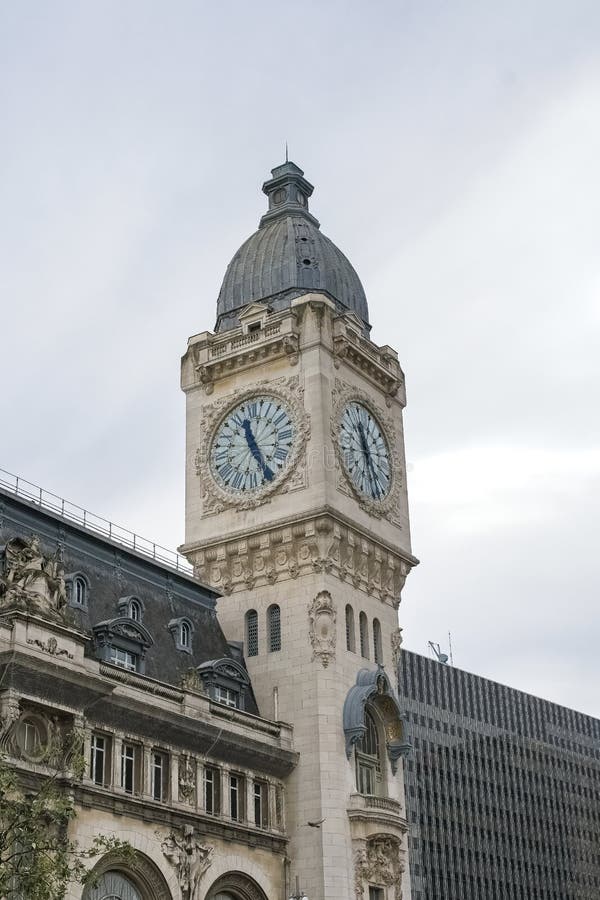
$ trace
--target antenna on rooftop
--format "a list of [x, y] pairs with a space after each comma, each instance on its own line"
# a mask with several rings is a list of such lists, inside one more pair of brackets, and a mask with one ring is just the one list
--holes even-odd
[[443, 664], [447, 664], [449, 659], [448, 655], [441, 651], [440, 644], [428, 640], [428, 644], [438, 661]]
[[452, 647], [451, 634], [449, 630], [448, 635], [448, 645], [449, 649], [450, 665], [454, 666], [453, 665], [453, 654]]

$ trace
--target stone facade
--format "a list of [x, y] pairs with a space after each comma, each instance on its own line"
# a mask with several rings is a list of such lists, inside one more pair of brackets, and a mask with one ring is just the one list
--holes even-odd
[[[401, 759], [393, 763], [384, 754], [373, 794], [358, 790], [355, 747], [348, 758], [342, 711], [361, 670], [384, 666], [393, 675], [398, 656], [398, 607], [405, 578], [416, 561], [411, 555], [401, 411], [405, 403], [404, 379], [394, 350], [377, 346], [364, 336], [364, 326], [351, 311], [342, 315], [327, 295], [313, 291], [297, 296], [287, 309], [271, 312], [267, 304], [254, 303], [239, 316], [240, 327], [216, 334], [205, 332], [191, 338], [182, 363], [182, 385], [187, 397], [186, 541], [181, 550], [194, 565], [197, 576], [224, 593], [217, 612], [227, 638], [245, 643], [247, 663], [260, 709], [273, 718], [292, 723], [299, 764], [289, 778], [287, 795], [291, 867], [311, 900], [346, 900], [377, 888], [387, 900], [411, 897], [406, 855], [406, 828]], [[249, 495], [219, 487], [211, 470], [211, 442], [218, 424], [234, 405], [261, 392], [281, 398], [296, 425], [298, 440], [282, 478]], [[345, 470], [338, 443], [340, 417], [347, 403], [356, 400], [372, 413], [384, 431], [393, 463], [391, 488], [383, 499], [372, 499], [356, 489]], [[269, 647], [269, 611], [276, 606], [280, 612], [280, 650]], [[248, 656], [248, 613], [256, 624], [256, 647]], [[368, 862], [383, 849], [389, 858], [387, 873]], [[395, 739], [378, 719], [382, 746]], [[402, 723], [390, 721], [401, 746]], [[375, 632], [380, 643], [375, 661]], [[350, 606], [354, 624], [347, 624]]]

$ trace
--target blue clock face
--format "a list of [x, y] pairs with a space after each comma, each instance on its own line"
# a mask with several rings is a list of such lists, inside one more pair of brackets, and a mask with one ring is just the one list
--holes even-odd
[[341, 419], [339, 441], [343, 462], [350, 480], [359, 492], [377, 500], [383, 499], [389, 492], [391, 477], [390, 461], [388, 447], [379, 425], [366, 407], [356, 401], [346, 406]]
[[269, 396], [257, 396], [245, 401], [231, 411], [218, 428], [211, 449], [211, 469], [218, 483], [227, 489], [243, 492], [253, 492], [274, 481], [287, 463], [294, 439], [294, 428], [289, 411], [281, 401]]

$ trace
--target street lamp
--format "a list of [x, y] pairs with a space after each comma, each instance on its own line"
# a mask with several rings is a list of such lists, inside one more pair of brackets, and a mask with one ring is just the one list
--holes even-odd
[[296, 889], [294, 894], [288, 900], [308, 900], [308, 898], [304, 892], [300, 890], [299, 885], [299, 878], [297, 875], [295, 878], [295, 885]]

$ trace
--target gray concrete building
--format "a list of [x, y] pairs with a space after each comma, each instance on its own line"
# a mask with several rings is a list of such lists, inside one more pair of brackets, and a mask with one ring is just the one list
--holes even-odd
[[413, 752], [405, 762], [405, 783], [409, 837], [409, 856], [414, 900], [597, 900], [600, 896], [600, 720], [417, 654], [403, 650], [399, 670], [399, 695]]

